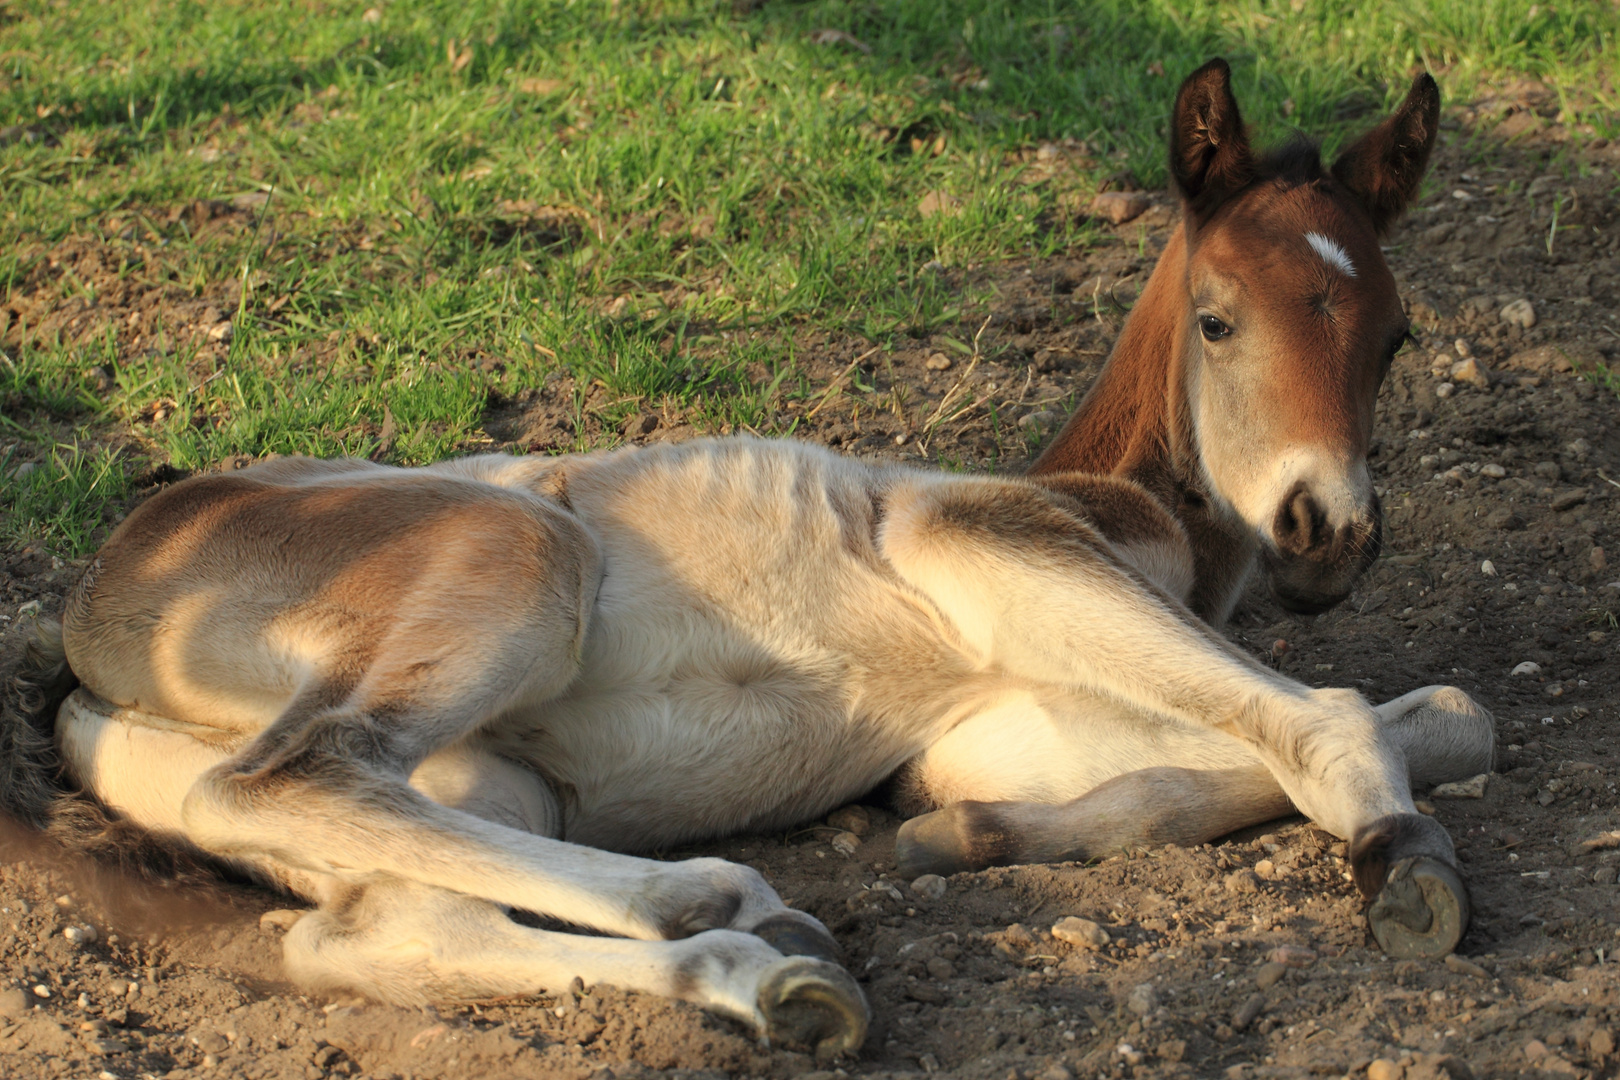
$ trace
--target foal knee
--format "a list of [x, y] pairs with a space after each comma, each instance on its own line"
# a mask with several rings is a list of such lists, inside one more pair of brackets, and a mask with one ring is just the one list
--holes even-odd
[[788, 910], [761, 874], [751, 867], [717, 858], [707, 857], [686, 860], [672, 865], [657, 889], [648, 917], [658, 936], [667, 939], [677, 939], [716, 929], [746, 929], [763, 918]]

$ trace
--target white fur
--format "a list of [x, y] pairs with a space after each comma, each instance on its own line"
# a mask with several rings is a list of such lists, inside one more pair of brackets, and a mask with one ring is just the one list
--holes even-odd
[[1308, 232], [1303, 236], [1313, 250], [1327, 263], [1335, 269], [1352, 278], [1358, 276], [1353, 262], [1346, 251], [1337, 241], [1316, 232]]

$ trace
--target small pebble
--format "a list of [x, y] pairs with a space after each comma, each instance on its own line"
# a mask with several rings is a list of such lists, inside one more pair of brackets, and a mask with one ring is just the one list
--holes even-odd
[[1308, 947], [1287, 944], [1274, 947], [1268, 955], [1269, 961], [1286, 965], [1290, 967], [1303, 968], [1313, 965], [1317, 958], [1316, 952]]
[[1110, 936], [1106, 930], [1097, 923], [1090, 920], [1070, 916], [1062, 919], [1053, 925], [1051, 932], [1058, 939], [1082, 948], [1101, 949], [1110, 942]]
[[1462, 781], [1439, 784], [1431, 792], [1431, 797], [1446, 799], [1476, 799], [1484, 797], [1490, 776], [1490, 773], [1483, 773]]
[[943, 898], [947, 890], [947, 884], [944, 878], [935, 874], [925, 874], [912, 881], [909, 887], [914, 895], [931, 901]]
[[50, 990], [42, 984], [36, 984], [32, 989], [33, 994], [37, 997], [43, 999], [48, 999], [52, 996]]
[[1257, 862], [1254, 868], [1254, 873], [1260, 878], [1267, 881], [1274, 880], [1277, 876], [1277, 870], [1275, 865], [1270, 859], [1264, 859]]
[[1227, 876], [1224, 882], [1226, 892], [1234, 894], [1245, 894], [1259, 891], [1260, 879], [1253, 870], [1241, 869]]
[[62, 931], [62, 936], [72, 944], [79, 945], [94, 943], [97, 939], [97, 933], [94, 927], [88, 926], [69, 926]]
[[1453, 363], [1450, 375], [1453, 382], [1460, 383], [1465, 383], [1480, 389], [1488, 389], [1490, 381], [1488, 373], [1476, 358], [1470, 356]]
[[846, 857], [853, 856], [861, 844], [861, 838], [852, 832], [844, 831], [835, 835], [830, 842], [830, 846], [837, 852]]
[[1496, 463], [1489, 463], [1482, 466], [1479, 473], [1484, 476], [1496, 479], [1502, 479], [1507, 475], [1505, 467]]
[[1480, 568], [1482, 575], [1489, 577], [1496, 577], [1496, 568], [1492, 560], [1487, 559], [1482, 561]]
[[1404, 1071], [1402, 1066], [1393, 1060], [1385, 1058], [1378, 1058], [1369, 1063], [1367, 1067], [1367, 1080], [1400, 1080]]
[[949, 369], [954, 362], [944, 352], [935, 352], [928, 357], [924, 363], [925, 368], [932, 371], [943, 371]]
[[1152, 205], [1152, 197], [1142, 192], [1109, 191], [1098, 194], [1093, 200], [1090, 207], [1090, 214], [1116, 224], [1122, 224], [1131, 220], [1143, 213]]
[[1257, 971], [1255, 977], [1255, 984], [1259, 990], [1268, 990], [1278, 982], [1286, 972], [1288, 965], [1273, 961], [1262, 965]]
[[1443, 400], [1449, 398], [1454, 395], [1456, 388], [1454, 383], [1447, 381], [1439, 384], [1435, 390], [1436, 397]]
[[1265, 1007], [1267, 999], [1265, 993], [1257, 992], [1249, 997], [1232, 1015], [1231, 1026], [1235, 1031], [1243, 1031], [1258, 1017]]
[[1517, 325], [1524, 329], [1529, 329], [1535, 326], [1537, 321], [1537, 314], [1531, 302], [1525, 298], [1520, 298], [1512, 301], [1503, 307], [1499, 312], [1499, 316], [1502, 321], [1513, 325]]
[[1524, 661], [1515, 666], [1510, 673], [1511, 676], [1517, 676], [1526, 675], [1531, 676], [1538, 675], [1542, 669], [1538, 663], [1531, 661]]
[[825, 821], [831, 827], [852, 833], [858, 838], [866, 836], [872, 826], [870, 814], [866, 809], [858, 805], [849, 805], [832, 812]]
[[1157, 992], [1151, 983], [1142, 983], [1134, 987], [1127, 998], [1127, 1008], [1136, 1015], [1145, 1017], [1155, 1011], [1159, 1004]]
[[1060, 425], [1064, 419], [1062, 414], [1046, 410], [1039, 410], [1027, 414], [1017, 420], [1017, 426], [1022, 430], [1039, 433], [1050, 430]]

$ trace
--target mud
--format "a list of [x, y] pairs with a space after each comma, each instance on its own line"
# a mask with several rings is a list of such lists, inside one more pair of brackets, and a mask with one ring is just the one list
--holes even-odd
[[[605, 987], [415, 1011], [300, 996], [280, 975], [277, 926], [258, 917], [288, 901], [241, 885], [188, 893], [102, 877], [13, 831], [0, 874], [0, 1062], [9, 1077], [386, 1078], [546, 1076], [940, 1074], [1034, 1080], [1100, 1076], [1367, 1076], [1379, 1080], [1518, 1075], [1615, 1076], [1620, 944], [1620, 760], [1620, 399], [1587, 376], [1617, 360], [1620, 251], [1616, 193], [1620, 146], [1571, 147], [1531, 100], [1468, 117], [1480, 127], [1448, 132], [1427, 196], [1394, 237], [1390, 255], [1420, 341], [1399, 358], [1381, 397], [1374, 474], [1388, 513], [1386, 552], [1342, 607], [1316, 619], [1288, 616], [1257, 592], [1248, 597], [1228, 633], [1257, 656], [1310, 684], [1352, 686], [1378, 701], [1436, 681], [1462, 686], [1497, 715], [1499, 764], [1478, 798], [1425, 798], [1455, 839], [1477, 912], [1456, 959], [1392, 963], [1371, 946], [1339, 842], [1293, 819], [1205, 847], [1123, 853], [1095, 864], [1007, 868], [953, 877], [934, 899], [892, 875], [896, 820], [874, 803], [871, 830], [852, 851], [823, 823], [786, 835], [740, 837], [668, 855], [717, 854], [758, 866], [784, 896], [834, 928], [872, 1003], [877, 1021], [862, 1057], [833, 1066], [758, 1045], [744, 1028], [687, 1006]], [[973, 325], [875, 353], [860, 339], [806, 339], [799, 353], [823, 381], [845, 373], [867, 392], [789, 411], [800, 435], [856, 452], [1016, 471], [1095, 374], [1173, 219], [1162, 195], [1153, 209], [1083, 256], [1009, 267], [933, 270], [962, 294], [994, 289], [993, 313], [972, 356]], [[615, 426], [633, 441], [690, 436], [680, 410], [578, 412], [566, 377], [498, 400], [485, 427], [496, 442], [550, 450]], [[37, 551], [7, 551], [0, 581], [6, 661], [15, 657], [32, 600], [51, 611], [78, 570]], [[1110, 940], [1096, 949], [1053, 937], [1051, 926], [1068, 915], [1096, 921]], [[63, 930], [88, 924], [95, 940], [70, 941]]]

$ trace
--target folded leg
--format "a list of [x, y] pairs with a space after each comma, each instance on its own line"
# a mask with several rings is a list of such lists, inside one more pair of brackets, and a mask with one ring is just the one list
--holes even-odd
[[499, 906], [444, 889], [393, 879], [385, 879], [354, 887], [342, 903], [331, 904], [300, 919], [289, 932], [284, 945], [288, 971], [300, 985], [317, 989], [346, 989], [400, 1004], [560, 992], [575, 978], [682, 999], [750, 1023], [779, 1043], [808, 1047], [823, 1056], [855, 1051], [863, 1041], [868, 1021], [864, 999], [853, 979], [837, 965], [806, 956], [786, 957], [753, 934], [713, 929], [680, 940], [649, 942], [544, 931], [517, 925]]
[[[542, 846], [600, 857], [621, 868], [621, 877], [570, 882], [580, 912], [637, 905], [661, 912], [670, 941], [635, 941], [532, 930], [511, 921], [504, 906], [454, 888], [405, 880], [382, 869], [402, 829], [400, 820], [363, 805], [339, 826], [328, 814], [334, 807], [317, 801], [300, 814], [275, 815], [285, 834], [230, 857], [239, 867], [321, 905], [298, 922], [284, 944], [288, 973], [310, 989], [348, 989], [399, 1003], [523, 994], [564, 988], [574, 977], [677, 997], [756, 1024], [777, 1041], [833, 1052], [853, 1051], [864, 1037], [868, 1016], [860, 990], [843, 970], [826, 960], [837, 948], [819, 921], [784, 906], [753, 870], [716, 860], [661, 863], [578, 848], [541, 835], [560, 831], [560, 805], [539, 777], [472, 742], [457, 743], [430, 756], [411, 773], [406, 797], [392, 792], [392, 806], [419, 804], [446, 816], [471, 836], [486, 827], [497, 840], [529, 839]], [[68, 699], [58, 720], [64, 755], [76, 777], [111, 809], [158, 833], [185, 833], [181, 804], [200, 779], [230, 765], [234, 750], [212, 731], [108, 705], [82, 689]], [[275, 851], [297, 852], [311, 833], [335, 829], [357, 837], [372, 829], [377, 850], [369, 859], [343, 857], [322, 868], [306, 857], [287, 861]], [[639, 872], [645, 895], [613, 894], [626, 881], [625, 866]], [[533, 902], [516, 905], [566, 919], [567, 905]], [[673, 882], [688, 910], [670, 923], [679, 906], [661, 893]]]
[[[1294, 807], [1268, 767], [1240, 741], [1130, 709], [1108, 699], [1058, 698], [1041, 706], [1025, 700], [1020, 710], [987, 710], [961, 726], [910, 764], [901, 778], [902, 797], [913, 809], [942, 808], [907, 821], [898, 837], [897, 854], [902, 874], [951, 873], [994, 865], [1086, 860], [1123, 849], [1172, 843], [1189, 846], [1293, 812]], [[1409, 764], [1413, 783], [1430, 784], [1468, 777], [1491, 769], [1494, 751], [1493, 718], [1462, 692], [1450, 687], [1426, 687], [1375, 709], [1383, 734]], [[1404, 907], [1377, 908], [1369, 914], [1380, 940], [1402, 938], [1390, 951], [1431, 952], [1440, 947], [1433, 938], [1459, 934], [1466, 923], [1466, 893], [1454, 901], [1436, 895], [1431, 904], [1453, 914], [1426, 923], [1407, 895]], [[1405, 923], [1414, 921], [1427, 928], [1416, 934]], [[1382, 875], [1369, 894], [1385, 887]]]

